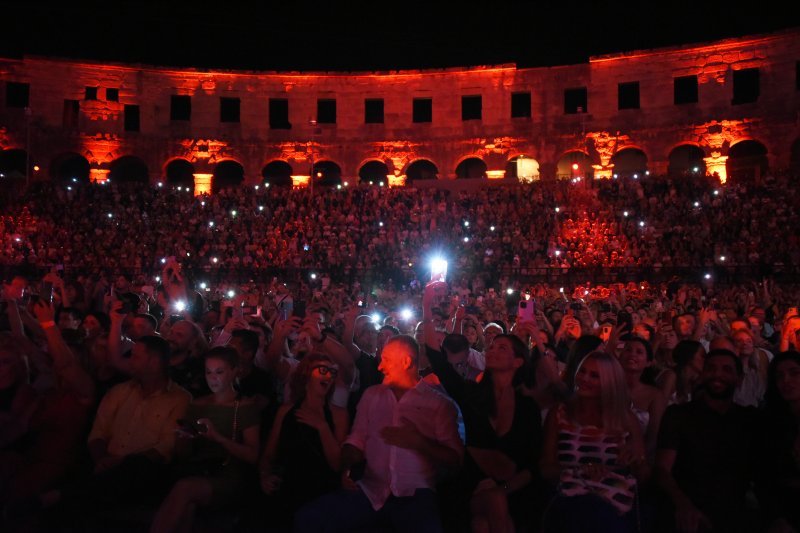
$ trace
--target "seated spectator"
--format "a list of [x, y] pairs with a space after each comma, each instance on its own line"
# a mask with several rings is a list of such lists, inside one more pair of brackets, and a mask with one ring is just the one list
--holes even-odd
[[347, 435], [349, 424], [346, 410], [330, 404], [338, 371], [337, 365], [325, 354], [314, 353], [304, 358], [292, 375], [290, 401], [279, 409], [268, 440], [260, 466], [262, 490], [269, 495], [276, 495], [280, 503], [274, 508], [289, 512], [274, 522], [278, 523], [289, 519], [295, 510], [307, 503], [339, 488], [339, 474], [341, 447]]
[[743, 372], [741, 360], [732, 352], [725, 350], [713, 350], [706, 355], [700, 381], [704, 392], [687, 404], [669, 406], [662, 421], [656, 457], [656, 480], [674, 507], [674, 525], [677, 530], [691, 532], [706, 530], [733, 532], [754, 530], [752, 517], [748, 515], [745, 500], [747, 490], [754, 477], [755, 448], [758, 435], [756, 411], [751, 407], [737, 406], [733, 401], [735, 390], [742, 380]]
[[[359, 403], [353, 428], [342, 449], [343, 489], [312, 502], [297, 512], [294, 530], [306, 532], [342, 532], [390, 526], [401, 532], [442, 532], [434, 487], [441, 471], [453, 471], [460, 465], [463, 449], [457, 430], [455, 406], [419, 378], [417, 360], [419, 349], [413, 338], [401, 335], [389, 340], [383, 350], [380, 369], [384, 375], [384, 382], [367, 390]], [[357, 466], [367, 460], [362, 474], [357, 472]]]
[[185, 476], [174, 485], [158, 510], [151, 527], [151, 532], [170, 532], [178, 530], [191, 530], [197, 507], [211, 506], [220, 507], [234, 502], [241, 497], [246, 488], [249, 471], [258, 459], [260, 423], [259, 409], [253, 401], [241, 398], [234, 387], [239, 361], [238, 353], [233, 348], [215, 347], [205, 355], [205, 374], [211, 394], [193, 401], [176, 427], [178, 432], [177, 459], [173, 471]]
[[763, 432], [759, 436], [759, 501], [763, 509], [771, 531], [800, 531], [800, 509], [797, 504], [800, 499], [800, 398], [800, 353], [793, 351], [780, 353], [770, 364], [769, 383], [766, 395], [765, 423]]
[[612, 355], [595, 351], [585, 356], [578, 366], [574, 380], [575, 388], [574, 397], [550, 411], [545, 419], [541, 471], [545, 479], [558, 486], [558, 494], [548, 507], [544, 521], [544, 532], [612, 531], [617, 532], [636, 531], [636, 487], [648, 474], [644, 444], [638, 421], [630, 408], [631, 404], [622, 368]]

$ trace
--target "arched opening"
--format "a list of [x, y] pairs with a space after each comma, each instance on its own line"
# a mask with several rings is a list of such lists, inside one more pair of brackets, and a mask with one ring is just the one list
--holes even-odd
[[371, 182], [375, 184], [382, 182], [386, 182], [389, 171], [388, 167], [383, 161], [369, 161], [362, 166], [359, 170], [359, 177], [360, 183], [367, 183]]
[[314, 181], [315, 186], [326, 186], [330, 187], [342, 184], [341, 174], [342, 176], [341, 168], [335, 163], [331, 161], [319, 161], [314, 164], [312, 178]]
[[575, 150], [563, 154], [558, 161], [556, 169], [556, 177], [559, 179], [571, 179], [577, 177], [584, 177], [588, 179], [593, 179], [593, 174], [592, 161], [589, 155], [584, 152]]
[[512, 158], [507, 162], [505, 170], [505, 178], [517, 179], [521, 176], [526, 180], [536, 180], [540, 179], [539, 163], [536, 159], [523, 155], [519, 155]]
[[[19, 149], [8, 149], [0, 152], [0, 173], [4, 179], [24, 179], [26, 175], [27, 154], [25, 150]], [[32, 175], [32, 168], [29, 168], [29, 175]]]
[[110, 166], [109, 179], [113, 182], [119, 184], [147, 184], [149, 181], [149, 171], [147, 166], [141, 158], [134, 156], [123, 156], [113, 161]]
[[758, 141], [752, 140], [746, 140], [737, 143], [731, 146], [728, 155], [726, 167], [728, 180], [740, 181], [749, 181], [757, 179], [768, 169], [767, 149], [763, 144]]
[[704, 160], [705, 155], [702, 149], [694, 145], [683, 144], [674, 148], [669, 155], [668, 170], [668, 174], [672, 176], [688, 175], [695, 176], [704, 176], [706, 167]]
[[232, 160], [227, 160], [219, 163], [214, 167], [212, 186], [212, 192], [216, 193], [223, 189], [238, 187], [244, 180], [244, 167], [239, 163]]
[[263, 178], [262, 183], [272, 186], [287, 187], [292, 187], [292, 182], [291, 177], [293, 170], [289, 163], [281, 160], [277, 160], [271, 162], [264, 166], [261, 173]]
[[168, 186], [173, 187], [187, 187], [189, 191], [194, 191], [194, 168], [191, 163], [183, 159], [174, 159], [168, 163], [165, 170], [166, 174], [166, 181]]
[[406, 171], [407, 180], [411, 181], [422, 180], [433, 180], [438, 179], [438, 169], [434, 163], [425, 159], [421, 159], [411, 163], [407, 168]]
[[631, 177], [635, 176], [640, 177], [644, 175], [647, 170], [647, 156], [642, 150], [635, 148], [626, 148], [619, 151], [610, 159], [614, 166], [612, 171], [620, 177]]
[[791, 147], [790, 158], [790, 168], [793, 173], [796, 174], [800, 173], [800, 137], [793, 142]]
[[471, 157], [463, 160], [456, 168], [456, 179], [477, 179], [486, 178], [487, 165], [480, 159], [475, 157]]
[[85, 184], [89, 183], [90, 165], [86, 158], [76, 153], [66, 153], [54, 158], [50, 166], [52, 179], [57, 182], [68, 185], [73, 184]]

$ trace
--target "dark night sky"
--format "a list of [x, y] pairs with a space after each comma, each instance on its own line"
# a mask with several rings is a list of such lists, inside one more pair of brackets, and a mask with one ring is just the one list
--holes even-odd
[[616, 2], [594, 2], [590, 5], [559, 1], [551, 3], [487, 1], [483, 4], [447, 2], [410, 2], [334, 0], [325, 3], [253, 0], [249, 2], [221, 1], [216, 3], [163, 0], [158, 2], [114, 0], [59, 3], [54, 6], [38, 0], [0, 1], [0, 55], [14, 57], [29, 54], [174, 66], [264, 70], [381, 70], [507, 63], [512, 62], [522, 66], [542, 66], [584, 62], [591, 55], [740, 36], [800, 26], [800, 18], [790, 16], [772, 2], [760, 2], [754, 7], [739, 7], [735, 1]]

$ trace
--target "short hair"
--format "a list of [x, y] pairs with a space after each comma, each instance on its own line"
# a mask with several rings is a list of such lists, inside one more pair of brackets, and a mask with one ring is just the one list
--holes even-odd
[[103, 330], [107, 333], [110, 329], [110, 319], [109, 315], [103, 312], [97, 311], [93, 311], [86, 314], [83, 319], [85, 321], [86, 318], [90, 316], [94, 317], [98, 322]]
[[162, 364], [165, 371], [168, 368], [171, 355], [170, 343], [160, 336], [152, 335], [145, 335], [138, 339], [136, 342], [144, 345], [149, 355], [157, 357]]
[[397, 343], [402, 344], [405, 349], [409, 352], [408, 354], [416, 366], [418, 363], [419, 345], [414, 337], [404, 334], [402, 335], [398, 335], [391, 338], [387, 341], [386, 345]]
[[232, 368], [237, 368], [239, 364], [239, 359], [237, 350], [235, 348], [228, 346], [216, 346], [207, 352], [204, 357], [204, 360], [213, 359], [221, 360], [228, 364]]
[[705, 349], [700, 342], [693, 340], [682, 340], [677, 343], [673, 349], [672, 354], [672, 358], [676, 366], [676, 373], [691, 362], [698, 350], [703, 350], [705, 356]]
[[242, 343], [244, 349], [255, 354], [259, 347], [260, 342], [258, 334], [254, 331], [246, 329], [237, 329], [232, 332], [231, 337], [239, 339]]
[[734, 362], [737, 371], [737, 375], [742, 376], [744, 372], [742, 360], [732, 351], [725, 349], [721, 349], [719, 348], [710, 350], [706, 355], [705, 359], [706, 363], [710, 358], [715, 357], [730, 357]]
[[654, 353], [651, 344], [646, 340], [640, 337], [633, 334], [625, 334], [619, 339], [625, 342], [637, 342], [641, 344], [645, 349], [647, 358], [647, 361], [652, 361], [654, 358]]
[[467, 351], [470, 347], [468, 339], [464, 335], [455, 333], [447, 334], [442, 342], [442, 349], [448, 353], [459, 353]]
[[134, 318], [144, 319], [149, 322], [154, 332], [158, 329], [158, 320], [152, 315], [148, 313], [137, 313]]
[[395, 336], [400, 334], [400, 330], [396, 327], [390, 324], [387, 324], [382, 326], [378, 329], [379, 333], [385, 330], [391, 331], [393, 334]]

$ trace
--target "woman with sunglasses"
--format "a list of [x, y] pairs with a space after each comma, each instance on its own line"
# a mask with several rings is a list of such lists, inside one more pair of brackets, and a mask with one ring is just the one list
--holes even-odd
[[339, 369], [329, 356], [319, 353], [311, 353], [303, 358], [290, 378], [290, 400], [279, 409], [262, 457], [260, 469], [262, 490], [268, 495], [276, 495], [276, 508], [282, 510], [280, 515], [289, 518], [300, 505], [338, 488], [341, 445], [348, 434], [349, 424], [346, 410], [332, 405], [330, 401]]

